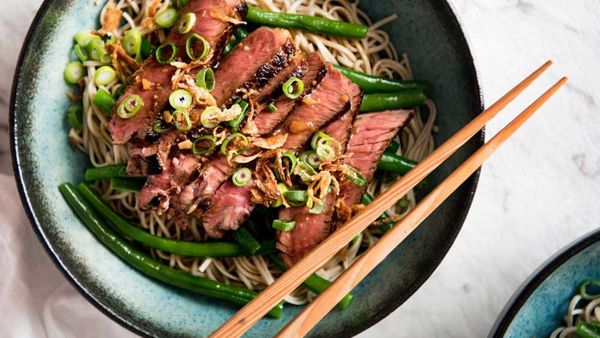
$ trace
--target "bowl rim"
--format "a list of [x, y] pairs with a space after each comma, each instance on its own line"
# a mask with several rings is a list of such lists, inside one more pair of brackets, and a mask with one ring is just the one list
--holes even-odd
[[562, 266], [569, 260], [591, 246], [600, 241], [600, 229], [596, 229], [585, 234], [579, 237], [562, 248], [548, 258], [529, 275], [525, 281], [520, 285], [504, 306], [493, 325], [487, 337], [490, 338], [503, 337], [520, 310], [530, 297], [549, 276]]
[[[35, 213], [27, 191], [19, 153], [19, 140], [16, 132], [17, 128], [16, 112], [17, 98], [17, 90], [27, 51], [26, 47], [30, 44], [34, 31], [47, 12], [54, 0], [43, 0], [30, 25], [20, 50], [12, 81], [9, 111], [10, 135], [10, 147], [13, 171], [20, 199], [30, 224], [46, 252], [54, 264], [72, 286], [89, 302], [102, 313], [123, 327], [138, 335], [145, 337], [153, 337], [152, 333], [140, 327], [126, 318], [117, 314], [108, 306], [99, 301], [90, 290], [88, 290], [66, 266], [57, 253], [53, 250], [44, 234], [39, 220]], [[456, 225], [438, 254], [425, 272], [411, 284], [402, 297], [391, 300], [379, 311], [360, 324], [345, 332], [350, 336], [354, 336], [379, 322], [399, 307], [419, 289], [430, 277], [446, 256], [462, 227], [472, 204], [479, 180], [481, 167], [463, 184], [469, 184], [464, 207], [455, 222]], [[464, 56], [468, 62], [470, 72], [473, 76], [475, 94], [471, 101], [472, 106], [477, 110], [473, 113], [480, 114], [484, 109], [484, 100], [476, 65], [467, 36], [457, 16], [453, 6], [447, 0], [433, 1], [433, 6], [441, 8], [450, 14], [449, 21], [459, 29], [459, 44], [463, 46]], [[481, 147], [485, 140], [485, 127], [472, 138], [477, 142], [477, 146]]]

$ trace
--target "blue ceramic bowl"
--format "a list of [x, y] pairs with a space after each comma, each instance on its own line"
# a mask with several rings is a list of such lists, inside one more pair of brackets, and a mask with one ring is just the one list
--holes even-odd
[[[206, 336], [235, 312], [237, 307], [173, 288], [148, 278], [129, 267], [98, 243], [74, 215], [59, 194], [57, 186], [64, 181], [78, 182], [89, 165], [85, 155], [70, 148], [67, 139], [67, 125], [64, 112], [68, 104], [65, 93], [68, 89], [63, 80], [62, 75], [75, 32], [96, 27], [100, 8], [93, 1], [45, 0], [34, 21], [22, 50], [13, 85], [11, 119], [11, 132], [14, 168], [24, 207], [39, 238], [58, 267], [80, 292], [104, 313], [136, 333], [147, 336]], [[482, 111], [482, 100], [472, 57], [458, 22], [447, 2], [438, 0], [417, 1], [409, 0], [388, 1], [364, 0], [360, 6], [375, 19], [397, 12], [399, 19], [385, 27], [398, 49], [410, 55], [416, 78], [433, 84], [433, 96], [439, 108], [437, 143], [442, 142]], [[334, 311], [311, 332], [316, 336], [351, 336], [371, 326], [399, 306], [423, 284], [440, 262], [453, 242], [465, 218], [475, 191], [478, 174], [475, 174], [375, 271], [356, 288], [354, 304], [344, 311]], [[483, 143], [482, 131], [474, 138], [445, 165], [431, 175], [429, 182], [436, 185]], [[262, 320], [248, 335], [256, 337], [271, 336], [299, 311], [297, 307], [287, 306], [282, 320]]]
[[600, 279], [600, 230], [596, 230], [575, 241], [550, 258], [527, 279], [508, 302], [491, 330], [489, 337], [548, 337], [555, 328], [564, 325], [563, 318], [567, 311], [570, 300], [575, 294], [579, 285], [587, 279]]

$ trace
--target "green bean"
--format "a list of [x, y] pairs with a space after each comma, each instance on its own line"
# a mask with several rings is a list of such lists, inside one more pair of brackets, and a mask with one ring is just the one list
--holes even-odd
[[234, 47], [238, 45], [249, 33], [248, 31], [241, 27], [238, 27], [234, 32], [234, 36], [226, 45], [224, 49], [224, 55], [228, 54], [232, 51]]
[[414, 168], [418, 163], [399, 155], [385, 151], [377, 164], [377, 168], [384, 171], [393, 173], [401, 175], [405, 174]]
[[89, 168], [85, 171], [85, 175], [84, 176], [86, 181], [91, 181], [108, 179], [115, 178], [127, 178], [132, 177], [127, 173], [125, 165], [117, 164], [119, 165], [109, 165], [101, 167], [97, 167]]
[[404, 90], [413, 89], [425, 90], [425, 85], [414, 81], [397, 80], [383, 77], [378, 77], [370, 75], [345, 67], [336, 64], [334, 67], [353, 82], [359, 86], [365, 93], [378, 93], [399, 92]]
[[600, 324], [592, 322], [588, 323], [583, 321], [578, 323], [576, 329], [576, 333], [577, 337], [586, 338], [600, 338]]
[[125, 192], [139, 192], [144, 185], [146, 181], [146, 177], [130, 177], [126, 178], [110, 178], [110, 187], [115, 190]]
[[253, 255], [261, 248], [260, 244], [254, 237], [246, 228], [243, 227], [232, 233], [232, 236], [235, 242], [249, 253]]
[[400, 148], [400, 144], [396, 141], [392, 141], [386, 149], [385, 152], [395, 154], [398, 150]]
[[[95, 193], [90, 187], [83, 183], [78, 186], [79, 192], [90, 205], [101, 215], [105, 218], [121, 232], [126, 236], [149, 247], [170, 253], [192, 257], [230, 257], [245, 256], [249, 254], [243, 247], [234, 243], [222, 242], [209, 242], [205, 243], [177, 240], [155, 236], [130, 223], [118, 214]], [[255, 254], [265, 254], [277, 252], [273, 244], [264, 244], [259, 247], [263, 250], [257, 250]]]
[[[313, 273], [304, 281], [303, 285], [311, 291], [317, 294], [324, 292], [332, 283], [329, 281], [321, 277], [315, 273]], [[348, 307], [354, 297], [351, 293], [347, 293], [338, 304], [339, 309], [344, 309]], [[286, 266], [277, 255], [273, 254], [268, 256], [274, 264], [282, 271], [286, 271]]]
[[[373, 200], [373, 196], [367, 192], [363, 195], [362, 202], [360, 202], [364, 205], [369, 205]], [[390, 230], [395, 224], [394, 222], [390, 222], [388, 223], [382, 224], [378, 229], [384, 233]], [[385, 211], [383, 214], [379, 216], [378, 220], [384, 220], [390, 216]]]
[[368, 94], [364, 95], [360, 108], [360, 112], [380, 111], [394, 109], [415, 107], [424, 104], [427, 98], [422, 90], [418, 89], [410, 89], [399, 92], [393, 93], [386, 93]]
[[[160, 263], [138, 250], [132, 247], [99, 218], [96, 213], [83, 198], [75, 186], [69, 183], [63, 183], [58, 187], [64, 197], [73, 210], [95, 237], [111, 251], [133, 267], [146, 275], [171, 285], [179, 287], [193, 292], [243, 305], [251, 301], [259, 293], [244, 288], [232, 286], [212, 280], [195, 276], [175, 269]], [[282, 305], [281, 303], [269, 312], [270, 316], [277, 318], [281, 317]]]
[[247, 22], [259, 25], [278, 27], [292, 29], [297, 29], [329, 35], [350, 38], [356, 38], [361, 39], [366, 37], [368, 29], [365, 25], [351, 23], [312, 16], [284, 13], [271, 12], [250, 6], [246, 18]]

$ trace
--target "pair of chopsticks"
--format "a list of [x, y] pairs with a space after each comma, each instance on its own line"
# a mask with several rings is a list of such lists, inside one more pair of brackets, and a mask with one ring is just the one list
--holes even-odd
[[[358, 214], [336, 231], [299, 262], [280, 277], [210, 336], [213, 337], [239, 337], [247, 331], [271, 309], [352, 240], [355, 235], [364, 230], [383, 213], [463, 145], [540, 76], [553, 62], [548, 61], [436, 149], [424, 160], [384, 192]], [[374, 245], [369, 249], [326, 290], [311, 303], [306, 306], [300, 314], [279, 332], [278, 337], [300, 337], [305, 335], [349, 292], [365, 277], [454, 191], [469, 177], [549, 99], [568, 80], [564, 76], [497, 134], [463, 163], [443, 182], [430, 193], [405, 217], [401, 220]]]

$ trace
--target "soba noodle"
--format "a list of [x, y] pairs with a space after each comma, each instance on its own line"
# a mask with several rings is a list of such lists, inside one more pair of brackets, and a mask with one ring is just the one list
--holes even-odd
[[550, 338], [561, 338], [578, 337], [576, 334], [577, 324], [582, 321], [588, 323], [593, 322], [600, 323], [600, 298], [596, 298], [591, 300], [587, 300], [582, 297], [581, 294], [577, 294], [570, 300], [567, 312], [564, 318], [565, 325], [557, 328], [551, 333]]
[[[247, 0], [249, 4], [273, 11], [306, 14], [370, 25], [367, 38], [362, 40], [350, 40], [338, 38], [328, 38], [318, 35], [297, 31], [291, 31], [296, 43], [304, 52], [320, 51], [326, 61], [343, 65], [370, 74], [408, 80], [413, 78], [407, 55], [398, 55], [387, 34], [379, 28], [396, 19], [395, 14], [373, 24], [365, 13], [358, 9], [359, 1], [350, 2], [341, 0]], [[212, 258], [188, 258], [151, 250], [154, 257], [172, 266], [195, 275], [209, 278], [228, 283], [242, 285], [254, 290], [261, 290], [274, 281], [281, 272], [262, 256], [256, 256], [216, 259]], [[90, 103], [98, 89], [94, 83], [93, 75], [101, 63], [94, 61], [85, 61], [88, 76], [84, 78], [83, 106], [84, 110], [83, 127], [80, 131], [70, 130], [69, 137], [72, 143], [88, 155], [93, 167], [127, 162], [128, 154], [125, 147], [112, 144], [108, 128], [109, 118]], [[112, 190], [107, 182], [98, 182], [95, 187], [116, 210], [153, 234], [176, 239], [200, 241], [206, 240], [202, 227], [195, 219], [184, 232], [173, 221], [155, 212], [143, 212], [136, 208], [136, 194]], [[432, 133], [436, 116], [436, 105], [430, 100], [426, 103], [428, 115], [424, 120], [418, 110], [410, 123], [396, 139], [401, 145], [398, 153], [417, 161], [423, 159], [434, 147]], [[158, 3], [158, 11], [170, 7], [170, 0], [117, 0], [116, 5], [123, 13], [125, 23], [112, 33], [119, 39], [131, 27], [137, 27], [143, 35], [151, 35], [155, 40], [162, 41], [166, 38], [165, 31], [156, 25], [148, 25], [148, 14]], [[316, 273], [332, 281], [357, 259], [358, 255], [377, 241], [378, 229], [365, 231], [359, 239], [342, 250]], [[415, 195], [411, 191], [400, 204], [389, 211], [391, 215], [405, 215], [415, 204]], [[300, 288], [285, 299], [289, 303], [302, 304], [310, 300], [313, 295], [304, 288]], [[376, 178], [368, 188], [374, 196], [389, 185], [392, 177], [382, 176]], [[105, 87], [114, 94], [123, 83], [118, 79]], [[100, 16], [104, 19], [105, 5]]]

